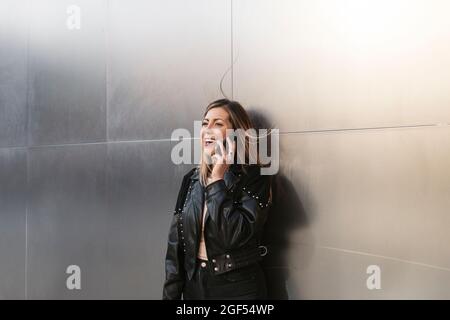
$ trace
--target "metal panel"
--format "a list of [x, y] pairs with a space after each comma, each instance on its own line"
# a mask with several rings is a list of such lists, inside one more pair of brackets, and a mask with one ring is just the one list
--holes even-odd
[[[292, 248], [299, 260], [303, 253], [313, 250], [313, 255], [300, 265], [289, 270], [288, 290], [291, 299], [450, 299], [450, 272], [421, 265], [413, 264], [399, 260], [339, 251], [322, 248], [308, 248], [297, 246]], [[368, 278], [367, 267], [376, 265], [380, 267], [380, 289], [369, 290], [366, 284]]]
[[[192, 130], [193, 120], [200, 120], [207, 103], [221, 97], [219, 88], [221, 79], [230, 65], [230, 9], [228, 0], [213, 1], [203, 0], [186, 1], [180, 0], [148, 0], [120, 1], [112, 0], [109, 5], [109, 42], [108, 117], [109, 139], [114, 140], [153, 139], [167, 138], [175, 128], [187, 128]], [[223, 87], [226, 94], [230, 95], [230, 79], [229, 72], [224, 80]]]
[[[450, 253], [448, 249], [450, 221], [448, 210], [450, 206], [450, 172], [447, 165], [450, 161], [450, 127], [419, 128], [304, 134], [291, 134], [282, 136], [281, 148], [282, 172], [295, 185], [309, 223], [297, 231], [291, 232], [290, 243], [300, 243], [311, 247], [330, 248], [334, 250], [349, 250], [358, 254], [380, 257], [405, 263], [395, 265], [399, 283], [405, 284], [409, 280], [417, 284], [413, 278], [417, 273], [413, 272], [400, 275], [402, 266], [407, 270], [411, 268], [408, 264], [421, 266], [428, 270], [422, 272], [439, 272], [439, 276], [430, 284], [423, 283], [423, 292], [414, 292], [419, 297], [430, 291], [430, 297], [439, 296], [448, 297], [449, 292], [443, 289], [449, 285], [444, 282], [436, 287], [439, 279], [447, 279], [450, 271]], [[388, 285], [392, 290], [386, 293], [386, 297], [400, 297], [406, 290], [398, 285], [393, 276]], [[339, 290], [356, 296], [359, 290], [352, 281], [340, 283]], [[305, 259], [301, 251], [289, 257], [292, 263], [304, 263]], [[334, 273], [334, 278], [341, 279], [340, 269]]]
[[[450, 121], [449, 101], [450, 23], [446, 15], [450, 5], [444, 1], [402, 0], [292, 1], [249, 0], [233, 1], [233, 15], [230, 1], [134, 0], [8, 1], [0, 3], [0, 79], [0, 147], [27, 145], [26, 126], [31, 147], [27, 150], [20, 148], [0, 148], [0, 255], [0, 298], [76, 299], [105, 298], [160, 299], [164, 275], [164, 260], [168, 229], [181, 178], [190, 166], [175, 166], [170, 160], [172, 129], [184, 127], [192, 131], [192, 121], [200, 118], [207, 102], [220, 97], [219, 83], [235, 57], [234, 78], [227, 72], [222, 89], [254, 111], [254, 115], [281, 129], [281, 178], [277, 180], [279, 203], [268, 226], [275, 254], [267, 263], [273, 281], [286, 280], [289, 298], [450, 298], [449, 230], [450, 184], [450, 126], [433, 126], [421, 128], [290, 133], [305, 130], [445, 123]], [[368, 265], [380, 265], [382, 290], [367, 290]], [[67, 290], [68, 265], [81, 266], [81, 290]], [[81, 10], [81, 29], [67, 29], [75, 12], [66, 11], [73, 4]], [[29, 41], [29, 68], [27, 72], [27, 37]], [[50, 148], [36, 145], [59, 144]]]
[[132, 299], [161, 299], [164, 276], [164, 260], [170, 221], [172, 217], [178, 190], [183, 176], [189, 170], [186, 165], [176, 166], [170, 163], [171, 142], [138, 142], [134, 143], [113, 143], [108, 146], [108, 262], [108, 276], [110, 280], [108, 286], [109, 298]]
[[27, 74], [27, 28], [26, 1], [21, 1], [8, 0], [0, 2], [0, 147], [9, 146], [22, 146], [26, 145], [26, 124], [27, 116], [26, 111], [27, 105], [26, 96]]
[[27, 159], [26, 150], [11, 148], [9, 149], [0, 149], [0, 254], [1, 258], [0, 269], [0, 299], [25, 299], [25, 229], [26, 219], [27, 167]]
[[[30, 116], [29, 129], [30, 141], [32, 145], [101, 141], [106, 141], [106, 104], [105, 100], [106, 80], [105, 24], [106, 0], [83, 0], [71, 1], [47, 0], [45, 1], [32, 1], [30, 28], [30, 91], [29, 95], [30, 105]], [[76, 25], [79, 8], [80, 29], [72, 29]], [[74, 5], [78, 8], [72, 11]]]
[[[106, 171], [105, 167], [107, 150], [106, 145], [94, 145], [33, 148], [30, 152], [30, 187], [31, 195], [28, 222], [28, 297], [32, 299], [81, 299], [102, 298], [107, 295], [106, 270], [107, 263], [106, 228], [107, 217], [106, 204]], [[65, 284], [69, 276], [66, 272], [69, 265], [79, 266], [81, 270], [81, 290], [69, 290]]]
[[278, 1], [268, 0], [246, 0], [233, 2], [234, 57], [236, 61], [234, 69], [234, 88], [235, 98], [247, 106], [264, 111], [283, 132], [292, 131], [383, 126], [393, 126], [430, 123], [450, 123], [449, 101], [450, 75], [447, 71], [450, 66], [450, 22], [446, 14], [450, 8], [450, 3], [443, 1], [388, 1], [352, 0], [344, 1], [322, 0], [315, 1], [297, 0]]

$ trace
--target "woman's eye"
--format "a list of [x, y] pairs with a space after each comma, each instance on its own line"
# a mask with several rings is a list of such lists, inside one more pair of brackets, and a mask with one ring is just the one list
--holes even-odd
[[216, 126], [222, 127], [224, 125], [221, 123], [216, 123]]
[[202, 126], [206, 126], [208, 123], [207, 122], [203, 122], [202, 125]]

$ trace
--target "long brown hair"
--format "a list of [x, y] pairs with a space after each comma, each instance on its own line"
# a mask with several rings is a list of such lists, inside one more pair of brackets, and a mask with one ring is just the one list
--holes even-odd
[[[229, 120], [234, 130], [241, 129], [244, 131], [255, 128], [248, 114], [239, 102], [227, 99], [220, 99], [210, 103], [207, 107], [203, 115], [203, 119], [209, 111], [214, 108], [222, 108], [226, 110], [229, 116]], [[232, 163], [249, 164], [251, 163], [256, 164], [260, 164], [257, 153], [251, 153], [249, 143], [257, 143], [253, 139], [257, 139], [256, 132], [255, 130], [255, 136], [246, 134], [243, 136], [238, 134], [237, 138], [241, 140], [237, 142], [245, 146], [244, 159], [240, 159], [237, 161], [240, 156], [240, 153], [236, 152], [234, 162]], [[213, 165], [204, 161], [203, 144], [202, 149], [201, 161], [199, 165], [200, 171], [200, 181], [202, 185], [206, 185], [208, 177], [212, 171]], [[249, 136], [249, 140], [245, 138]]]

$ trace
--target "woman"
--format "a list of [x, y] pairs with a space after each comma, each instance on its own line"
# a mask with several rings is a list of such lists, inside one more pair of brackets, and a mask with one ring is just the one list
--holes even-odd
[[209, 104], [204, 114], [200, 136], [202, 154], [200, 164], [185, 175], [178, 197], [176, 210], [170, 227], [165, 265], [166, 277], [163, 290], [163, 299], [213, 299], [266, 299], [265, 276], [259, 264], [261, 256], [268, 252], [259, 242], [270, 205], [271, 191], [271, 177], [260, 174], [260, 167], [258, 159], [250, 152], [249, 141], [244, 137], [239, 140], [245, 147], [245, 152], [236, 152], [236, 144], [230, 137], [224, 138], [228, 129], [252, 129], [252, 124], [245, 110], [238, 102], [222, 99]]

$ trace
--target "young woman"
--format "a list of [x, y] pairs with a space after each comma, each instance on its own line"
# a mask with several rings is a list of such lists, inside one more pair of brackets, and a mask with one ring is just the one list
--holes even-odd
[[[236, 152], [236, 142], [228, 137], [224, 139], [228, 129], [253, 129], [252, 124], [245, 109], [237, 102], [222, 98], [209, 104], [204, 114], [200, 136], [202, 154], [200, 165], [188, 172], [185, 176], [179, 193], [177, 206], [170, 226], [165, 264], [166, 277], [163, 289], [163, 299], [240, 299], [266, 299], [265, 276], [259, 264], [262, 255], [267, 253], [266, 248], [260, 245], [260, 239], [271, 200], [271, 176], [261, 175], [260, 166], [257, 159], [250, 161], [253, 155], [249, 150], [249, 141], [245, 137], [241, 142], [245, 147], [245, 152]], [[243, 154], [246, 159], [239, 159]]]

